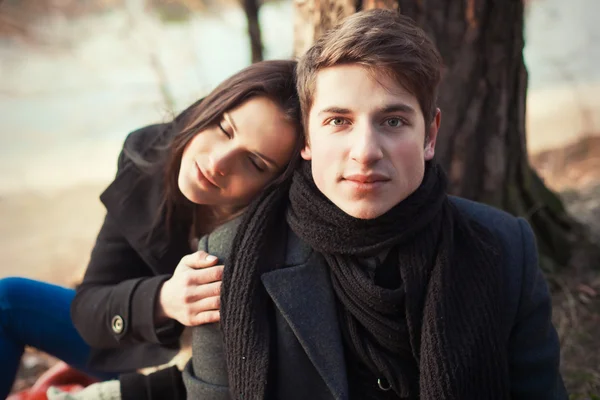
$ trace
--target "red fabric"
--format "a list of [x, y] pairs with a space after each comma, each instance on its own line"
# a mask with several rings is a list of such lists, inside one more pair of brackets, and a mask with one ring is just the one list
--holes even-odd
[[6, 400], [47, 400], [46, 392], [50, 386], [54, 386], [65, 392], [73, 393], [81, 390], [85, 387], [93, 383], [97, 382], [97, 380], [77, 370], [72, 368], [64, 362], [59, 362], [39, 377], [35, 384], [30, 388], [10, 395]]

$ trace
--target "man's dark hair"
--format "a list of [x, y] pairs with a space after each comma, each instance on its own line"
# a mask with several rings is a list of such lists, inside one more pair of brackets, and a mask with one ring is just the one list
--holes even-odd
[[305, 126], [313, 103], [316, 89], [316, 78], [319, 71], [326, 68], [346, 64], [359, 64], [368, 69], [376, 79], [378, 75], [387, 74], [417, 97], [425, 119], [426, 127], [432, 121], [436, 113], [437, 88], [440, 81], [442, 61], [438, 50], [422, 29], [417, 26], [414, 21], [392, 10], [377, 9], [354, 14], [348, 17], [335, 27], [324, 34], [300, 59], [298, 65], [297, 87]]

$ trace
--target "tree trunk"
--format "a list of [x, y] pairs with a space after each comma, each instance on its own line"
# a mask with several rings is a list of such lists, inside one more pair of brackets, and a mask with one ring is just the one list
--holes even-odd
[[263, 60], [263, 48], [260, 25], [258, 18], [258, 14], [259, 8], [257, 0], [242, 0], [242, 5], [247, 19], [248, 33], [250, 41], [251, 51], [251, 59], [252, 63], [258, 62]]
[[294, 0], [295, 9], [294, 34], [294, 56], [300, 56], [305, 52], [321, 34], [332, 27], [344, 18], [356, 12], [356, 0]]
[[[547, 272], [570, 263], [574, 245], [585, 237], [582, 227], [567, 214], [559, 198], [548, 189], [529, 165], [526, 146], [525, 123], [525, 105], [527, 86], [527, 74], [523, 58], [523, 46], [524, 8], [522, 0], [508, 0], [500, 6], [490, 0], [366, 0], [355, 2], [353, 11], [377, 7], [394, 8], [415, 20], [434, 40], [444, 60], [444, 68], [438, 103], [442, 113], [442, 122], [436, 149], [436, 157], [448, 173], [453, 194], [492, 205], [527, 219], [533, 227], [537, 237], [542, 266]], [[313, 2], [329, 9], [347, 7], [348, 1], [318, 1]], [[305, 19], [305, 24], [311, 26], [318, 22], [315, 11]], [[323, 30], [316, 27], [312, 30], [314, 39]], [[302, 32], [303, 38], [310, 38], [310, 33]], [[311, 44], [303, 43], [302, 52]], [[295, 1], [304, 5], [309, 1]], [[328, 22], [328, 27], [339, 20]]]

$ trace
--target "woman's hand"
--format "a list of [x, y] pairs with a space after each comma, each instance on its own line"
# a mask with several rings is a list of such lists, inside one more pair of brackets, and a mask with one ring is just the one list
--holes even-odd
[[159, 299], [156, 312], [158, 321], [165, 318], [175, 319], [185, 326], [193, 326], [220, 321], [220, 302], [221, 282], [224, 265], [216, 265], [217, 258], [202, 251], [191, 254], [184, 256], [176, 268], [171, 278], [164, 283], [160, 290]]

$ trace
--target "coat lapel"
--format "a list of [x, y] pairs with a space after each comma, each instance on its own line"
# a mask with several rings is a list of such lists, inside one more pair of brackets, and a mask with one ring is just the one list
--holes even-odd
[[335, 399], [348, 399], [348, 388], [343, 348], [338, 322], [334, 297], [330, 280], [324, 260], [318, 253], [312, 252], [305, 263], [276, 270], [262, 275], [262, 281], [268, 293], [296, 336], [302, 347], [331, 392]]

